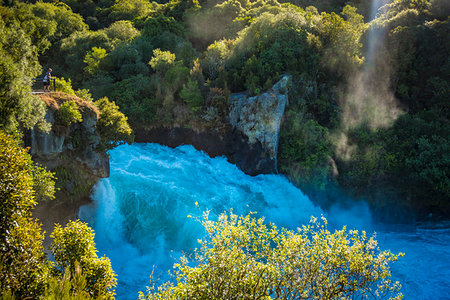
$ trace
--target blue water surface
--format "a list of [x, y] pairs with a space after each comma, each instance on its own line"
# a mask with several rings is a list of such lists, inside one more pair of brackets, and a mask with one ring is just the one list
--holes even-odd
[[[151, 272], [157, 278], [168, 279], [167, 273], [183, 252], [188, 252], [198, 246], [197, 241], [204, 233], [199, 222], [187, 216], [199, 217], [208, 209], [212, 218], [223, 212], [232, 209], [235, 214], [254, 212], [279, 226], [292, 229], [309, 222], [311, 216], [319, 216], [324, 213], [317, 207], [298, 189], [281, 175], [261, 175], [254, 177], [246, 175], [223, 157], [212, 158], [190, 146], [183, 146], [173, 149], [156, 144], [122, 145], [110, 152], [111, 177], [99, 181], [92, 196], [95, 202], [80, 209], [80, 218], [88, 223], [95, 229], [95, 239], [100, 255], [106, 255], [111, 259], [113, 268], [118, 275], [117, 299], [136, 299], [138, 291], [145, 291]], [[377, 232], [377, 238], [382, 249], [391, 249], [393, 253], [406, 252], [405, 256], [393, 267], [394, 279], [402, 282], [405, 299], [449, 299], [450, 283], [450, 226], [421, 227], [406, 231], [387, 231]], [[363, 229], [367, 219], [367, 230], [371, 230], [370, 213], [366, 209], [362, 215], [360, 209], [331, 211], [327, 218], [345, 221]]]

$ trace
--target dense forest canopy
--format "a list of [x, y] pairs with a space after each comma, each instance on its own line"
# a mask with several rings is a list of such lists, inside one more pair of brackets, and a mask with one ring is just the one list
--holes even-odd
[[[51, 125], [45, 120], [46, 104], [32, 95], [32, 80], [50, 67], [54, 70], [58, 90], [81, 98], [97, 107], [101, 113], [98, 128], [105, 150], [132, 140], [131, 128], [143, 128], [179, 126], [190, 128], [218, 130], [228, 123], [229, 95], [236, 92], [257, 95], [269, 89], [285, 74], [292, 75], [288, 106], [285, 113], [279, 140], [278, 169], [310, 194], [331, 194], [337, 186], [353, 197], [367, 199], [373, 207], [396, 206], [412, 209], [420, 216], [435, 214], [449, 217], [450, 209], [450, 130], [449, 115], [450, 75], [449, 2], [445, 0], [390, 0], [373, 15], [369, 1], [310, 0], [181, 0], [159, 1], [135, 0], [60, 0], [37, 1], [3, 0], [0, 7], [0, 122], [2, 149], [15, 149], [20, 163], [8, 172], [18, 172], [26, 177], [23, 188], [32, 202], [24, 206], [15, 200], [21, 215], [2, 220], [2, 231], [15, 222], [37, 234], [31, 238], [26, 233], [12, 232], [29, 245], [34, 272], [24, 275], [25, 263], [11, 257], [9, 250], [4, 250], [0, 267], [12, 262], [25, 281], [10, 282], [4, 277], [0, 278], [1, 289], [8, 288], [18, 296], [42, 294], [45, 285], [42, 275], [51, 273], [52, 267], [43, 262], [40, 230], [27, 212], [34, 204], [30, 169], [36, 169], [35, 189], [40, 191], [35, 198], [52, 198], [51, 175], [33, 165], [9, 134], [14, 133], [17, 140], [21, 130], [35, 128], [49, 132]], [[72, 279], [79, 278], [72, 290], [87, 288], [86, 297], [112, 297], [115, 280], [107, 261], [94, 257], [91, 246], [88, 260], [70, 258]], [[63, 233], [85, 225], [76, 223], [59, 229], [55, 236], [56, 243], [69, 242]], [[67, 104], [68, 120], [76, 118], [77, 104]], [[105, 282], [97, 282], [95, 277], [102, 272], [109, 276]], [[61, 259], [58, 270], [62, 274], [69, 263]], [[91, 232], [85, 228], [80, 234], [90, 238]]]

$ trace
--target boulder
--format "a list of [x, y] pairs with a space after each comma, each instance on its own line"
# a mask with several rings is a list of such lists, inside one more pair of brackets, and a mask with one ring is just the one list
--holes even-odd
[[[243, 139], [248, 145], [247, 150], [248, 154], [255, 153], [256, 155], [251, 155], [246, 158], [246, 162], [239, 162], [240, 158], [235, 161], [244, 170], [250, 168], [249, 164], [254, 165], [255, 171], [263, 173], [269, 173], [276, 170], [276, 161], [280, 128], [282, 119], [288, 100], [288, 91], [292, 76], [286, 75], [269, 90], [256, 96], [249, 97], [244, 94], [232, 94], [230, 98], [231, 103], [231, 107], [229, 116], [231, 125], [235, 131], [235, 135], [239, 139]], [[234, 151], [239, 157], [238, 151]], [[261, 147], [261, 151], [256, 150]]]

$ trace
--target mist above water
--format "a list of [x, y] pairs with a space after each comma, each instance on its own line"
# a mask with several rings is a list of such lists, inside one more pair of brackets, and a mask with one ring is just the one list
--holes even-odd
[[[207, 209], [211, 210], [210, 216], [214, 217], [226, 210], [232, 209], [236, 214], [246, 214], [251, 211], [257, 211], [259, 216], [265, 216], [266, 220], [291, 229], [308, 222], [312, 215], [319, 216], [324, 212], [310, 201], [302, 192], [287, 181], [283, 176], [271, 175], [247, 176], [224, 158], [212, 158], [188, 145], [172, 149], [156, 144], [123, 145], [110, 152], [111, 168], [111, 178], [101, 180], [96, 187], [93, 195], [94, 203], [80, 209], [80, 219], [88, 221], [95, 231], [95, 240], [100, 255], [106, 255], [111, 259], [113, 268], [118, 275], [117, 299], [137, 299], [137, 291], [144, 291], [152, 269], [158, 278], [168, 280], [167, 272], [182, 252], [189, 252], [198, 245], [196, 241], [203, 235], [203, 227], [187, 215], [200, 216]], [[377, 238], [380, 242], [382, 249], [391, 249], [394, 253], [407, 252], [405, 256], [394, 267], [396, 279], [404, 284], [405, 299], [446, 299], [450, 280], [450, 249], [450, 226], [439, 228], [409, 230], [405, 232], [378, 232]], [[334, 206], [327, 215], [328, 221], [338, 227], [344, 224], [373, 232], [368, 206], [361, 203], [355, 207], [347, 208]]]
[[342, 113], [342, 121], [340, 129], [334, 133], [334, 139], [337, 146], [337, 155], [344, 160], [349, 160], [357, 146], [350, 143], [347, 135], [348, 131], [363, 125], [373, 129], [390, 127], [399, 116], [403, 113], [391, 87], [391, 79], [393, 71], [393, 64], [391, 49], [386, 49], [385, 45], [386, 29], [378, 24], [376, 18], [384, 13], [385, 5], [391, 1], [388, 0], [373, 0], [371, 3], [370, 20], [365, 37], [364, 63], [359, 72], [353, 73], [351, 77], [347, 79], [344, 95], [339, 100]]

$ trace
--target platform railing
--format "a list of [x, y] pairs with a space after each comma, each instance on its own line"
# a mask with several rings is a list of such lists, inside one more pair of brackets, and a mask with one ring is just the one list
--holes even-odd
[[[33, 94], [37, 94], [46, 92], [44, 89], [44, 84], [43, 77], [39, 78], [32, 78], [32, 90]], [[56, 79], [54, 78], [50, 80], [50, 84], [49, 89], [48, 91], [52, 91], [56, 92]]]

